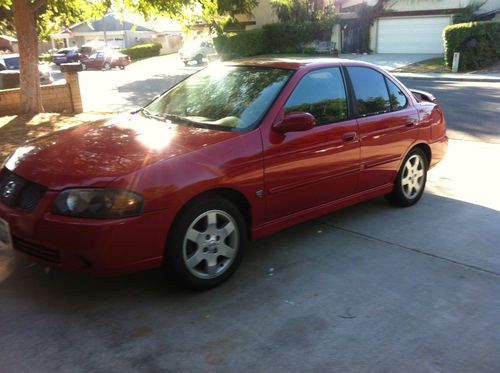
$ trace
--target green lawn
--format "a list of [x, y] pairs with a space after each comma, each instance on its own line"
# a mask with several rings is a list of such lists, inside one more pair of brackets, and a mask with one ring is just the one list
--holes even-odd
[[438, 58], [435, 58], [423, 61], [413, 64], [409, 65], [393, 70], [393, 72], [414, 73], [448, 73], [452, 71], [445, 65], [443, 56]]

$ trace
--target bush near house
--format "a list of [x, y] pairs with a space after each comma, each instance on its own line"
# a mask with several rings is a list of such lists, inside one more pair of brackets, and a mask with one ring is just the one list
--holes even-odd
[[459, 64], [460, 70], [468, 70], [481, 68], [500, 60], [500, 22], [496, 21], [488, 21], [484, 22], [474, 22], [457, 24], [446, 27], [443, 33], [445, 44], [445, 57], [446, 63], [451, 69], [453, 58], [453, 52], [460, 52], [460, 59]]
[[120, 52], [129, 56], [133, 60], [141, 59], [144, 58], [157, 56], [160, 54], [161, 44], [153, 43], [151, 44], [144, 44], [138, 45], [128, 48], [121, 49]]
[[266, 53], [265, 43], [266, 45], [266, 37], [263, 28], [246, 31], [233, 35], [223, 35], [219, 36], [214, 39], [214, 44], [218, 53], [226, 58], [232, 58], [240, 56], [251, 56]]
[[280, 23], [268, 24], [259, 29], [255, 29], [232, 35], [223, 35], [213, 39], [218, 53], [222, 55], [226, 58], [249, 56], [271, 53], [291, 53], [303, 51], [304, 45], [315, 40], [330, 40], [333, 21], [312, 22], [307, 22], [298, 24], [286, 23]]

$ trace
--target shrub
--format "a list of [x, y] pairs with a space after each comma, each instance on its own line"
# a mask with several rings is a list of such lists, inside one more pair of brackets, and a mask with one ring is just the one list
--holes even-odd
[[459, 65], [461, 70], [477, 69], [493, 63], [500, 59], [500, 22], [496, 21], [488, 21], [484, 22], [476, 22], [456, 24], [446, 27], [443, 33], [445, 44], [445, 60], [448, 67], [452, 68], [453, 52], [460, 52], [460, 58]]
[[161, 44], [154, 43], [156, 44], [146, 44], [138, 45], [128, 48], [121, 49], [120, 52], [127, 55], [131, 57], [132, 60], [150, 57], [157, 56], [160, 54]]
[[330, 40], [333, 21], [314, 22], [308, 22], [299, 24], [285, 23], [280, 23], [268, 24], [259, 29], [255, 29], [232, 35], [225, 35], [217, 37], [214, 41], [217, 51], [226, 58], [237, 56], [250, 56], [269, 53], [281, 53], [286, 52], [291, 53], [303, 51], [305, 44], [314, 40]]
[[240, 56], [249, 56], [261, 54], [266, 52], [265, 47], [265, 33], [263, 29], [254, 29], [237, 34], [220, 36], [214, 39], [214, 43], [218, 53], [222, 55], [226, 58]]

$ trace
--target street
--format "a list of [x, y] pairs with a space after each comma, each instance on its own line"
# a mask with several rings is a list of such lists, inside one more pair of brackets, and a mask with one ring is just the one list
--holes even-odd
[[[392, 207], [381, 197], [293, 227], [251, 244], [239, 270], [228, 282], [217, 288], [203, 293], [188, 292], [175, 287], [157, 270], [112, 278], [94, 278], [46, 269], [13, 252], [0, 251], [0, 372], [7, 372], [124, 372], [147, 371], [198, 372], [500, 372], [500, 210], [498, 165], [500, 161], [500, 83], [401, 79], [407, 86], [432, 92], [442, 105], [449, 129], [450, 145], [446, 159], [429, 172], [426, 193], [417, 205], [404, 209]], [[175, 55], [147, 59], [131, 65], [124, 70], [80, 72], [80, 81], [85, 110], [122, 112], [140, 106], [199, 68], [195, 65], [185, 67]]]

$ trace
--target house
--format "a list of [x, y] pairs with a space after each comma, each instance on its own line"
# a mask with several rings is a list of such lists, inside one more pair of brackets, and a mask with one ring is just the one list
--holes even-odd
[[[469, 4], [471, 0], [389, 0], [384, 2], [384, 8], [370, 27], [370, 50], [379, 53], [444, 53], [442, 34], [444, 28], [452, 23], [453, 15], [457, 14], [461, 9]], [[336, 0], [336, 12], [339, 18], [339, 24], [334, 28], [333, 39], [341, 48], [342, 52], [347, 53], [357, 52], [361, 47], [361, 28], [358, 17], [358, 11], [363, 4], [374, 5], [377, 0]], [[500, 0], [486, 0], [479, 12], [480, 18], [483, 14], [485, 19], [493, 19], [498, 16], [500, 7]]]
[[125, 48], [143, 43], [143, 40], [149, 40], [164, 36], [168, 34], [180, 34], [181, 27], [178, 23], [171, 20], [161, 19], [155, 21], [147, 22], [137, 17], [109, 13], [101, 18], [93, 21], [86, 21], [77, 23], [68, 27], [56, 34], [51, 35], [51, 40], [62, 40], [65, 47], [81, 47], [86, 44], [91, 44], [102, 43], [110, 47]]

